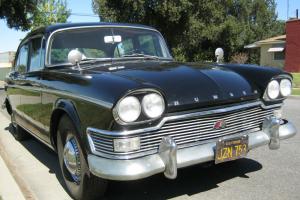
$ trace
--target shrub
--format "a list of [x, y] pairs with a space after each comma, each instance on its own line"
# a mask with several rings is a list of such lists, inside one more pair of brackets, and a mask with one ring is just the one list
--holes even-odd
[[238, 53], [234, 54], [231, 58], [231, 63], [244, 64], [247, 62], [249, 57], [248, 56], [246, 53]]

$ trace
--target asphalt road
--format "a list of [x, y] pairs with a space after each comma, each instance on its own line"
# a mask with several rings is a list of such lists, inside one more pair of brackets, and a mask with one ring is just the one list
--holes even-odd
[[[153, 176], [149, 178], [137, 181], [125, 182], [119, 182], [111, 181], [105, 199], [165, 199], [188, 200], [194, 199], [209, 200], [245, 199], [250, 200], [254, 199], [271, 200], [300, 200], [300, 138], [299, 134], [292, 138], [282, 142], [279, 150], [272, 151], [264, 147], [251, 151], [246, 158], [209, 167], [198, 165], [179, 170], [177, 180], [168, 180], [161, 174]], [[6, 114], [0, 113], [0, 122], [3, 128], [0, 131], [0, 140], [9, 158], [15, 170], [23, 180], [19, 182], [26, 186], [25, 191], [33, 192], [32, 199], [41, 199], [45, 200], [52, 199], [70, 199], [64, 189], [57, 161], [56, 154], [46, 148], [44, 145], [33, 139], [20, 143], [13, 140], [8, 130], [9, 124], [9, 116]], [[284, 108], [284, 116], [294, 123], [299, 131], [300, 129], [300, 98], [291, 98], [286, 101]], [[0, 101], [3, 97], [3, 91], [0, 90]]]

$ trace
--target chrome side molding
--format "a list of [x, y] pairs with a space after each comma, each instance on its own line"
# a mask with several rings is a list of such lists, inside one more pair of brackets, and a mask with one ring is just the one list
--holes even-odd
[[169, 136], [162, 138], [159, 148], [159, 155], [164, 163], [165, 167], [164, 176], [170, 179], [175, 179], [177, 176], [177, 146], [174, 140]]

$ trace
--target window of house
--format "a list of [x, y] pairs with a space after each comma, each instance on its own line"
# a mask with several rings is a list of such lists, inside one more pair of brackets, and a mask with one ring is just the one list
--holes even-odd
[[285, 60], [285, 51], [281, 51], [283, 52], [274, 52], [274, 60]]

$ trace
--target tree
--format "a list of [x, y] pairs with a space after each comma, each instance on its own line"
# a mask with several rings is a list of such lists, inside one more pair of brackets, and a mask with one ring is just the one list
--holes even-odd
[[31, 26], [31, 20], [32, 19], [27, 16], [30, 15], [34, 13], [36, 9], [37, 1], [38, 0], [0, 0], [0, 19], [6, 19], [7, 23], [10, 29], [11, 28], [20, 29], [24, 31], [24, 30], [28, 30]]
[[173, 54], [177, 60], [186, 61], [214, 60], [214, 50], [218, 47], [224, 48], [226, 54], [227, 62], [234, 54], [244, 51], [244, 45], [272, 36], [284, 33], [284, 23], [277, 20], [275, 11], [276, 5], [274, 0], [213, 0], [209, 1], [205, 0], [176, 0], [174, 1], [164, 0], [93, 0], [94, 12], [99, 14], [101, 20], [106, 21], [138, 23], [154, 26], [164, 35]]
[[0, 19], [6, 19], [8, 27], [11, 28], [20, 29], [24, 31], [30, 29], [34, 29], [41, 26], [49, 25], [55, 23], [65, 23], [70, 15], [70, 10], [67, 9], [67, 5], [66, 0], [6, 0], [0, 0]]
[[38, 4], [37, 8], [34, 13], [32, 19], [32, 24], [31, 28], [33, 29], [37, 28], [41, 26], [45, 26], [50, 25], [56, 23], [65, 23], [70, 15], [70, 10], [67, 9], [67, 5], [66, 1], [58, 0], [43, 0]]

